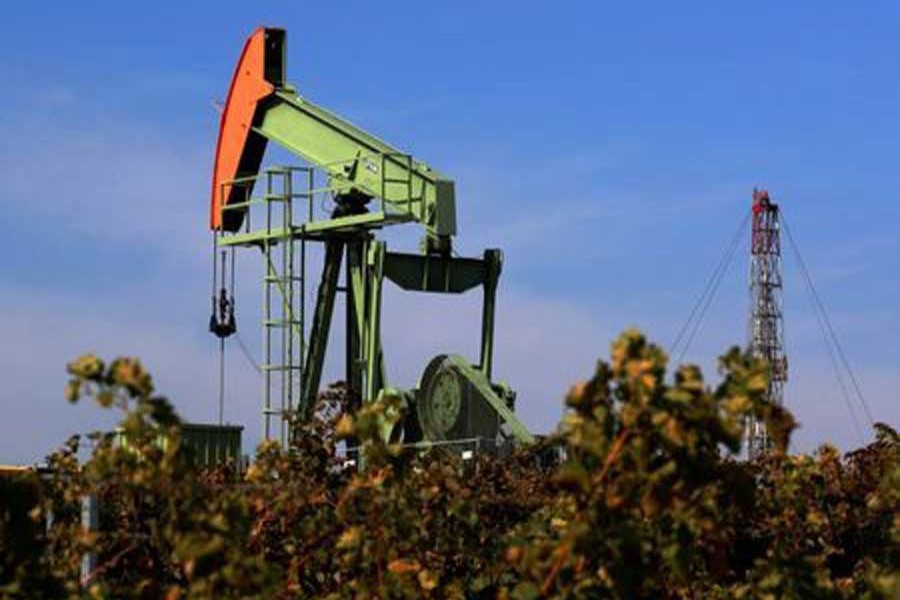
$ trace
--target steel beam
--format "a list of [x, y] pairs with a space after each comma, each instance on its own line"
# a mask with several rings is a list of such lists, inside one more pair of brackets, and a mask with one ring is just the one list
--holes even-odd
[[303, 372], [301, 400], [297, 411], [307, 419], [312, 415], [319, 390], [326, 348], [328, 340], [344, 247], [344, 241], [337, 239], [326, 241], [322, 277], [319, 285], [316, 306], [309, 338], [306, 360]]

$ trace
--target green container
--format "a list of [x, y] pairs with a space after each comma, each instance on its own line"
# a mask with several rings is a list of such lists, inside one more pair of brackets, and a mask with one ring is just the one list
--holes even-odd
[[[241, 439], [243, 427], [234, 425], [221, 425], [185, 423], [181, 427], [182, 445], [188, 449], [194, 466], [202, 468], [213, 468], [230, 463], [240, 468], [242, 459]], [[128, 441], [121, 430], [116, 430], [115, 435], [116, 443], [123, 447], [128, 447]], [[158, 445], [164, 448], [167, 440], [161, 437], [158, 441]]]
[[241, 439], [243, 427], [232, 425], [217, 425], [184, 423], [182, 427], [182, 443], [191, 450], [195, 466], [206, 468], [213, 468], [229, 463], [240, 468], [242, 456]]

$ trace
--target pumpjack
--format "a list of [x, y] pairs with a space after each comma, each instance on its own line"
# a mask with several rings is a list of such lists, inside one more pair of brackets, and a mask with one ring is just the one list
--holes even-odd
[[[213, 235], [213, 315], [209, 328], [221, 338], [235, 332], [233, 290], [227, 290], [225, 251], [251, 247], [262, 251], [263, 271], [263, 434], [266, 439], [290, 439], [290, 419], [308, 420], [314, 416], [337, 293], [346, 294], [345, 375], [352, 410], [387, 395], [402, 399], [404, 418], [383, 434], [394, 441], [424, 445], [476, 440], [489, 447], [495, 444], [533, 442], [533, 437], [514, 413], [515, 393], [506, 385], [492, 380], [496, 294], [502, 267], [502, 251], [488, 248], [479, 258], [456, 257], [452, 251], [457, 228], [454, 182], [415, 157], [401, 151], [306, 98], [286, 80], [286, 32], [278, 28], [259, 28], [248, 38], [235, 69], [221, 117], [213, 171], [209, 225]], [[387, 380], [381, 334], [382, 292], [385, 278], [405, 291], [435, 294], [460, 294], [480, 287], [483, 291], [480, 355], [477, 363], [448, 352], [429, 361], [417, 386], [411, 389], [392, 388]], [[389, 251], [377, 232], [403, 223], [419, 224], [425, 233], [418, 253]], [[307, 262], [313, 251], [309, 244], [321, 244], [323, 263], [310, 323], [306, 317]], [[300, 159], [300, 165], [262, 167], [265, 150], [270, 142]], [[216, 270], [221, 252], [221, 289], [216, 290]]]

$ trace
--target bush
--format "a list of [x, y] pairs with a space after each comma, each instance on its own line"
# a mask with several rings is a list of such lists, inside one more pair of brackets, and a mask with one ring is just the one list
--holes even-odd
[[[711, 388], [695, 366], [683, 366], [667, 377], [667, 355], [637, 332], [627, 331], [613, 344], [611, 360], [599, 362], [592, 378], [573, 387], [566, 397], [567, 413], [557, 432], [536, 447], [523, 448], [510, 457], [479, 456], [469, 462], [444, 453], [414, 454], [383, 442], [377, 431], [398, 409], [390, 399], [350, 415], [323, 409], [311, 423], [297, 424], [289, 451], [270, 443], [259, 446], [255, 462], [238, 481], [226, 470], [202, 473], [191, 467], [179, 442], [180, 422], [166, 399], [154, 395], [152, 381], [137, 361], [118, 359], [108, 365], [91, 356], [70, 364], [69, 401], [87, 397], [122, 411], [129, 447], [116, 446], [109, 437], [95, 433], [92, 457], [82, 464], [76, 459], [81, 440], [74, 438], [48, 460], [52, 475], [0, 480], [3, 508], [0, 524], [0, 588], [6, 597], [92, 597], [503, 598], [895, 598], [900, 592], [898, 565], [900, 471], [898, 433], [880, 424], [874, 444], [843, 456], [827, 445], [811, 456], [787, 454], [793, 420], [788, 412], [765, 402], [766, 367], [734, 349], [720, 359], [721, 383]], [[770, 456], [752, 463], [736, 461], [744, 422], [752, 415], [765, 421], [777, 444]], [[80, 501], [87, 493], [97, 496], [104, 507], [100, 532], [86, 533], [80, 526]], [[364, 470], [343, 469], [334, 451], [343, 437], [362, 441]], [[80, 564], [85, 551], [98, 554], [97, 567], [80, 582]], [[542, 457], [555, 450], [566, 456], [559, 465], [547, 466]], [[324, 393], [323, 402], [340, 406], [340, 388]]]

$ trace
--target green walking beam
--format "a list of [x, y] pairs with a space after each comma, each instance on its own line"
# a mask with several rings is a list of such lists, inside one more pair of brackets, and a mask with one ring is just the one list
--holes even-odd
[[[298, 95], [296, 89], [285, 81], [284, 64], [285, 38], [283, 29], [260, 29], [250, 38], [238, 65], [222, 118], [213, 179], [211, 228], [235, 232], [240, 228], [245, 211], [223, 211], [223, 207], [244, 201], [245, 192], [234, 180], [256, 176], [268, 141], [272, 141], [323, 169], [329, 176], [329, 188], [348, 203], [348, 210], [353, 214], [375, 197], [380, 203], [379, 218], [363, 220], [363, 226], [376, 228], [393, 219], [415, 220], [425, 227], [428, 251], [449, 253], [456, 226], [454, 182], [430, 168], [423, 162], [389, 145], [325, 109]], [[344, 227], [339, 216], [331, 223], [322, 223], [321, 227]]]

